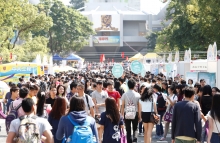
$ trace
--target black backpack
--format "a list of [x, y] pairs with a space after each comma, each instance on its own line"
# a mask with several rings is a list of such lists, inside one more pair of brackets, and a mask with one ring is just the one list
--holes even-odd
[[165, 111], [166, 109], [166, 102], [163, 97], [162, 94], [163, 93], [155, 93], [158, 95], [157, 102], [157, 110], [160, 111]]

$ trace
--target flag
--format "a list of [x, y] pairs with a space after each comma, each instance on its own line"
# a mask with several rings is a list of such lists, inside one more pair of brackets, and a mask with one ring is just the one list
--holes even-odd
[[100, 62], [104, 61], [103, 60], [102, 56], [103, 58], [103, 54], [101, 54], [100, 57]]
[[122, 52], [121, 55], [122, 58], [124, 58], [124, 52]]
[[103, 58], [102, 56], [103, 59], [103, 63], [105, 60], [105, 55], [103, 53]]
[[13, 57], [12, 54], [13, 53], [10, 53], [10, 57], [11, 61]]
[[128, 61], [128, 57], [126, 57], [127, 62]]

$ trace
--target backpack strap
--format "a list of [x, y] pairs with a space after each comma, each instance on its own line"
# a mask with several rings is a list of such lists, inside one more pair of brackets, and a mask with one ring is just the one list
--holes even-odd
[[16, 112], [22, 105], [22, 103], [21, 103], [15, 108]]
[[88, 99], [88, 95], [86, 93], [85, 95], [88, 107], [89, 111], [90, 109], [90, 107]]

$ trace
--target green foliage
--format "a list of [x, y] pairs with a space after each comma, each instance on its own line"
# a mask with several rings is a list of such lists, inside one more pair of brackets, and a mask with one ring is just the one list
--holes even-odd
[[[51, 18], [47, 16], [45, 12], [39, 12], [37, 8], [33, 5], [29, 4], [28, 0], [2, 0], [0, 3], [0, 47], [1, 51], [0, 53], [3, 58], [4, 62], [10, 62], [9, 56], [11, 52], [16, 58], [17, 61], [31, 61], [35, 58], [37, 54], [44, 52], [44, 54], [47, 54], [48, 50], [47, 45], [48, 40], [44, 37], [38, 37], [32, 38], [32, 33], [34, 32], [38, 32], [44, 30], [49, 30], [49, 29], [52, 25], [52, 20]], [[18, 40], [18, 38], [21, 39], [23, 44], [19, 45], [15, 44]], [[17, 34], [15, 35], [15, 30]]]
[[[212, 0], [211, 1], [197, 0], [172, 0], [167, 8], [166, 19], [172, 19], [172, 23], [166, 28], [161, 32], [159, 33], [159, 37], [167, 39], [161, 45], [161, 40], [158, 40], [156, 45], [157, 51], [158, 49], [165, 50], [174, 50], [177, 48], [182, 51], [189, 48], [193, 50], [197, 50], [202, 51], [207, 50], [208, 44], [215, 42], [220, 43], [220, 25], [218, 19], [220, 15], [218, 11], [218, 7], [220, 6], [220, 1], [216, 1]], [[168, 49], [166, 48], [168, 45]]]
[[150, 35], [145, 38], [148, 40], [147, 47], [148, 49], [153, 50], [155, 49], [157, 37], [158, 37], [156, 33], [151, 33]]
[[85, 3], [87, 0], [70, 0], [70, 3], [74, 9], [78, 9], [84, 7]]
[[[77, 51], [87, 44], [88, 44], [88, 40], [90, 35], [94, 34], [94, 32], [92, 28], [92, 23], [84, 16], [77, 11], [64, 5], [61, 1], [55, 0], [54, 1], [48, 0], [42, 0], [38, 7], [39, 7], [39, 10], [48, 11], [49, 11], [49, 15], [53, 20], [53, 25], [49, 30], [47, 34], [49, 39], [48, 47], [49, 47], [51, 52], [54, 53]], [[50, 3], [50, 7], [48, 7], [48, 3]], [[44, 32], [42, 36], [46, 34]]]

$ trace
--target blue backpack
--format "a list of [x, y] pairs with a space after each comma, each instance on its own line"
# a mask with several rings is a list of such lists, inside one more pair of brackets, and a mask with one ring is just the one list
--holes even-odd
[[71, 118], [68, 114], [68, 118], [73, 125], [74, 127], [73, 131], [71, 136], [70, 136], [66, 139], [66, 143], [96, 143], [96, 142], [93, 137], [93, 133], [91, 128], [90, 125], [89, 119], [87, 116], [85, 123], [82, 125], [80, 125], [71, 119]]

